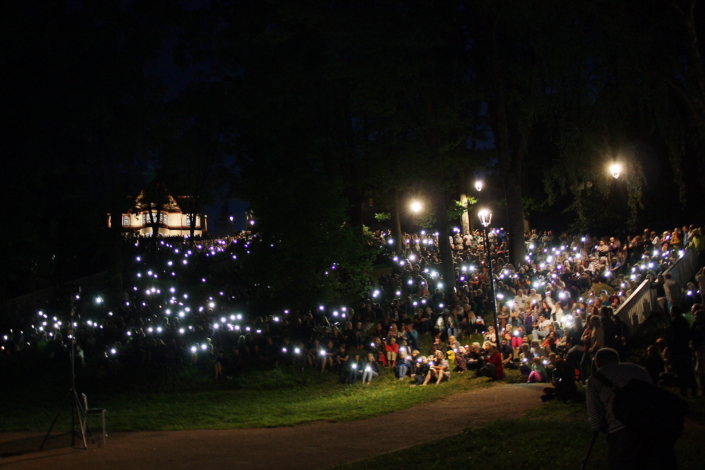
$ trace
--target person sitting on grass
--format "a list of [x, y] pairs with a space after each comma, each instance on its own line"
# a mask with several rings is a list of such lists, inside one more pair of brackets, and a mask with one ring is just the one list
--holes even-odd
[[397, 341], [396, 337], [388, 338], [388, 343], [385, 347], [386, 357], [386, 361], [389, 368], [393, 368], [396, 363], [399, 350], [399, 346], [396, 341]]
[[482, 367], [475, 372], [471, 378], [486, 377], [490, 378], [491, 380], [495, 380], [503, 378], [504, 374], [502, 366], [501, 354], [499, 353], [494, 345], [490, 343], [488, 344], [486, 349], [487, 353], [487, 357], [485, 358], [485, 362]]
[[457, 351], [455, 355], [455, 367], [454, 371], [462, 374], [468, 370], [468, 358], [466, 350], [463, 346], [458, 346]]
[[321, 373], [325, 372], [326, 367], [327, 368], [332, 371], [337, 365], [335, 358], [337, 351], [335, 350], [333, 341], [327, 341], [327, 348], [321, 348], [319, 354], [321, 358]]
[[502, 356], [502, 362], [503, 368], [508, 369], [517, 369], [518, 367], [514, 362], [514, 349], [509, 345], [507, 340], [503, 338], [500, 345], [499, 351]]
[[[429, 360], [425, 357], [418, 354], [412, 363], [411, 373], [411, 377], [414, 382], [413, 386], [421, 385], [424, 381], [430, 369]], [[419, 351], [413, 351], [417, 353]]]
[[383, 365], [386, 365], [386, 354], [384, 342], [378, 337], [375, 337], [371, 345], [371, 351], [375, 356], [377, 362]]
[[555, 353], [557, 344], [559, 339], [557, 336], [556, 331], [551, 330], [548, 335], [541, 344], [541, 347], [544, 349], [546, 353], [550, 354], [551, 353]]
[[351, 385], [355, 383], [360, 377], [361, 369], [362, 365], [361, 359], [359, 355], [355, 355], [345, 363], [343, 369], [343, 374], [346, 368], [348, 372], [347, 383]]
[[495, 367], [495, 380], [500, 380], [504, 378], [504, 371], [503, 364], [502, 359], [503, 361], [502, 355], [494, 344], [489, 347], [489, 351], [487, 361], [489, 364], [493, 364]]
[[523, 343], [524, 345], [525, 335], [524, 329], [521, 326], [514, 328], [511, 334], [511, 345], [513, 349], [519, 348]]
[[411, 358], [406, 351], [402, 351], [399, 356], [397, 361], [396, 374], [400, 381], [403, 380], [409, 371], [411, 366]]
[[[334, 368], [342, 373], [343, 377], [347, 374], [346, 365], [350, 359], [350, 355], [346, 351], [345, 343], [341, 343], [337, 351], [333, 355]], [[332, 346], [332, 342], [329, 342], [329, 346]]]
[[449, 336], [448, 341], [448, 351], [453, 350], [454, 354], [457, 350], [461, 345], [460, 343], [455, 336]]
[[426, 386], [432, 379], [435, 380], [436, 385], [439, 385], [441, 382], [450, 378], [450, 372], [448, 362], [441, 351], [436, 351], [434, 361], [430, 365], [430, 369], [422, 386]]
[[539, 357], [543, 357], [547, 355], [546, 351], [541, 346], [538, 340], [532, 340], [530, 344], [530, 349], [533, 355]]
[[216, 359], [215, 364], [215, 380], [219, 380], [220, 378], [224, 377], [224, 373], [226, 366], [226, 360], [225, 355], [223, 350], [220, 350]]
[[531, 371], [528, 377], [527, 383], [534, 383], [543, 382], [546, 376], [545, 368], [541, 361], [541, 357], [534, 357], [533, 362], [531, 366]]
[[519, 352], [520, 366], [520, 371], [523, 376], [528, 376], [531, 372], [531, 365], [535, 356], [532, 352], [530, 348], [528, 343], [524, 343], [521, 347]]
[[369, 353], [367, 356], [367, 362], [365, 365], [362, 377], [362, 383], [369, 385], [372, 379], [378, 377], [380, 371], [380, 367], [373, 354]]
[[444, 356], [447, 351], [447, 345], [442, 340], [442, 333], [438, 333], [434, 338], [434, 341], [431, 347], [431, 353], [434, 355], [436, 351], [440, 351], [444, 354]]
[[470, 350], [467, 354], [467, 366], [468, 370], [472, 370], [476, 371], [483, 367], [484, 363], [484, 352], [480, 346], [479, 342], [474, 342], [471, 346]]
[[495, 330], [493, 326], [489, 326], [486, 333], [484, 333], [483, 337], [486, 342], [495, 343], [497, 337], [495, 333]]
[[557, 359], [551, 381], [552, 387], [548, 387], [544, 388], [544, 394], [541, 398], [544, 402], [556, 398], [562, 401], [570, 400], [576, 398], [577, 394], [577, 386], [575, 380], [575, 374], [573, 369], [562, 359]]

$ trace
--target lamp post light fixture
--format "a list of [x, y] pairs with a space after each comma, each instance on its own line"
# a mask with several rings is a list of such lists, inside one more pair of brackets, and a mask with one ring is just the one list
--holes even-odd
[[610, 167], [610, 172], [615, 179], [619, 178], [621, 174], [623, 169], [621, 164], [614, 162]]
[[482, 180], [476, 180], [475, 183], [475, 188], [479, 193], [483, 189], [484, 183]]
[[483, 229], [484, 240], [486, 249], [490, 283], [490, 290], [492, 301], [492, 307], [494, 319], [494, 324], [496, 336], [496, 342], [497, 348], [499, 348], [501, 335], [498, 318], [493, 273], [491, 251], [488, 234], [488, 228], [491, 222], [492, 212], [487, 209], [481, 209], [478, 213]]
[[415, 213], [419, 213], [422, 209], [422, 203], [418, 201], [412, 201], [410, 206], [412, 211]]

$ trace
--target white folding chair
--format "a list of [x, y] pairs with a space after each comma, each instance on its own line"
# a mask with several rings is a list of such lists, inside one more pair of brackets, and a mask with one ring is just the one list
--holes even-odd
[[[85, 394], [82, 394], [84, 409], [83, 431], [86, 432], [87, 426], [87, 420], [89, 415], [96, 415], [100, 414], [102, 422], [103, 446], [105, 446], [106, 442], [107, 435], [106, 430], [106, 422], [105, 415], [107, 410], [103, 408], [88, 408], [87, 397]], [[91, 440], [93, 440], [92, 435], [91, 436]]]

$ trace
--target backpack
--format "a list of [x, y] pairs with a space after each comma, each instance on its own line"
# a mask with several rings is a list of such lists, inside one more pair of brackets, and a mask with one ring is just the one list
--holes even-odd
[[688, 403], [666, 390], [643, 381], [632, 378], [625, 387], [618, 387], [601, 372], [597, 372], [592, 375], [601, 382], [614, 390], [613, 411], [615, 417], [631, 431], [645, 439], [657, 439], [661, 442], [675, 443], [683, 434], [684, 418], [689, 409]]

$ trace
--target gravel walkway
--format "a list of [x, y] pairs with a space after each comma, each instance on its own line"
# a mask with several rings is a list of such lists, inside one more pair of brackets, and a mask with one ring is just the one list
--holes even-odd
[[[0, 433], [0, 469], [42, 469], [102, 470], [119, 469], [141, 470], [166, 468], [170, 470], [201, 468], [214, 469], [232, 468], [293, 470], [298, 469], [310, 470], [343, 464], [392, 452], [459, 433], [468, 425], [475, 426], [500, 418], [515, 418], [529, 409], [541, 406], [542, 385], [515, 384], [490, 387], [454, 395], [441, 400], [371, 419], [341, 423], [319, 422], [291, 427], [233, 430], [207, 430], [160, 432], [111, 433], [105, 448], [89, 443], [88, 451], [69, 448], [70, 436], [49, 440], [43, 451], [36, 451], [44, 435], [37, 433]], [[418, 388], [419, 393], [424, 393], [424, 388]]]

